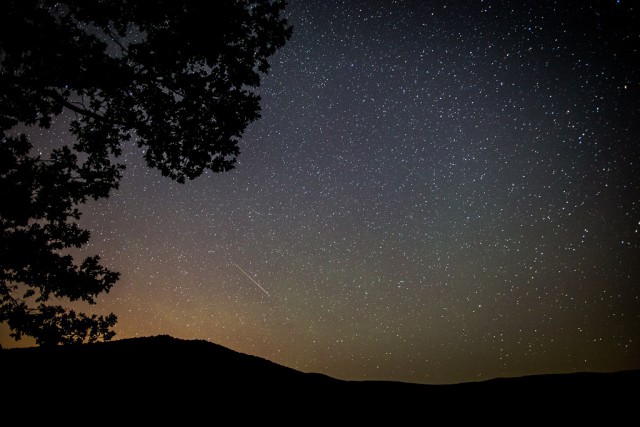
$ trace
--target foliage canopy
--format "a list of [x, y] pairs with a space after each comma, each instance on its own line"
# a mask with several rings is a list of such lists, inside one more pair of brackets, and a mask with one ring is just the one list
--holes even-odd
[[[256, 0], [218, 0], [214, 2], [161, 0], [149, 3], [130, 0], [92, 1], [9, 0], [0, 16], [0, 194], [3, 201], [0, 210], [0, 322], [7, 322], [15, 339], [29, 334], [40, 344], [74, 343], [112, 338], [116, 316], [90, 316], [48, 303], [52, 298], [95, 303], [96, 295], [110, 290], [119, 275], [99, 265], [99, 256], [88, 257], [78, 266], [65, 250], [87, 244], [89, 232], [78, 227], [79, 203], [106, 197], [117, 187], [125, 166], [116, 162], [125, 142], [132, 141], [142, 148], [147, 164], [180, 183], [198, 177], [206, 170], [221, 172], [232, 169], [239, 154], [238, 141], [249, 124], [259, 118], [259, 96], [254, 92], [269, 69], [268, 58], [287, 42], [292, 29], [281, 16], [286, 4], [282, 1]], [[69, 130], [72, 143], [53, 150], [47, 158], [32, 154], [32, 146], [24, 134], [14, 135], [16, 126], [38, 126], [46, 128], [66, 109], [73, 116]]]

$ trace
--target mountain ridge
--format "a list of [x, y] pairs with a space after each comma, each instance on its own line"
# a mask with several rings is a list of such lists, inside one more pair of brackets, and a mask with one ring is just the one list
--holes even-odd
[[[444, 385], [435, 385], [390, 381], [350, 381], [337, 379], [320, 373], [305, 373], [256, 356], [244, 354], [204, 340], [185, 340], [162, 335], [151, 337], [121, 339], [109, 342], [70, 346], [17, 348], [0, 350], [0, 364], [3, 368], [2, 383], [4, 391], [9, 391], [5, 404], [17, 404], [26, 396], [35, 401], [64, 405], [68, 402], [90, 405], [94, 402], [116, 398], [124, 405], [140, 409], [135, 403], [143, 399], [161, 407], [174, 408], [205, 408], [212, 401], [221, 406], [247, 403], [265, 409], [292, 403], [298, 409], [313, 410], [320, 416], [327, 416], [326, 411], [353, 414], [371, 410], [378, 414], [400, 413], [405, 415], [419, 413], [425, 404], [435, 413], [444, 412], [455, 401], [478, 407], [496, 398], [514, 405], [522, 405], [532, 397], [545, 408], [569, 410], [575, 406], [567, 401], [567, 395], [583, 406], [589, 402], [624, 401], [627, 389], [636, 390], [640, 382], [640, 370], [611, 373], [586, 373], [541, 375]], [[464, 412], [452, 411], [448, 415], [464, 417]], [[320, 406], [326, 412], [317, 412]]]
[[195, 350], [206, 351], [206, 356], [215, 356], [227, 362], [233, 357], [237, 358], [236, 363], [256, 363], [262, 366], [280, 370], [284, 375], [297, 375], [320, 378], [327, 381], [334, 381], [346, 383], [389, 383], [436, 387], [487, 384], [520, 380], [547, 379], [565, 377], [584, 377], [593, 380], [607, 376], [627, 376], [640, 378], [640, 370], [632, 370], [613, 372], [581, 372], [528, 375], [515, 377], [499, 377], [477, 381], [441, 384], [428, 384], [389, 380], [344, 380], [335, 378], [325, 374], [314, 372], [304, 372], [271, 361], [265, 358], [240, 352], [210, 341], [198, 339], [190, 340], [178, 338], [163, 334], [159, 335], [144, 337], [125, 338], [106, 342], [98, 342], [90, 344], [47, 347], [0, 348], [0, 357], [14, 356], [10, 358], [34, 357], [41, 353], [46, 353], [49, 357], [57, 355], [66, 355], [75, 353], [93, 355], [100, 351], [112, 356], [134, 356], [137, 352], [160, 351], [170, 355], [187, 354], [195, 356]]

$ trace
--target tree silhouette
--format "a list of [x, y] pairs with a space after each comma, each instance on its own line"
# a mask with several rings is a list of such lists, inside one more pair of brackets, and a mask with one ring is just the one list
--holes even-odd
[[[73, 343], [112, 338], [116, 316], [89, 316], [46, 302], [61, 298], [94, 303], [97, 295], [110, 289], [119, 276], [100, 265], [98, 256], [86, 258], [79, 266], [65, 250], [86, 244], [90, 234], [75, 223], [80, 218], [79, 203], [108, 196], [117, 186], [125, 167], [117, 162], [122, 142], [133, 141], [142, 149], [147, 164], [180, 183], [198, 177], [203, 171], [224, 172], [233, 168], [239, 151], [238, 142], [248, 124], [259, 118], [259, 97], [255, 92], [263, 73], [269, 72], [268, 58], [287, 42], [292, 29], [281, 16], [286, 2], [265, 0], [219, 0], [213, 2], [161, 0], [148, 3], [129, 0], [87, 2], [83, 1], [13, 0], [5, 2], [0, 18], [0, 191], [2, 202], [0, 210], [0, 322], [7, 322], [16, 340], [25, 335], [34, 336], [39, 344]], [[72, 144], [54, 150], [48, 158], [31, 154], [31, 145], [24, 134], [11, 135], [17, 125], [49, 127], [53, 118], [67, 109], [74, 116], [69, 128]]]

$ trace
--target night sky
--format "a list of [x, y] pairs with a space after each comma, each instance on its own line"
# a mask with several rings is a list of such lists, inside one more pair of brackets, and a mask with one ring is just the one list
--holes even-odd
[[[294, 26], [294, 37], [271, 59], [272, 69], [261, 85], [262, 118], [250, 126], [243, 139], [237, 169], [225, 174], [207, 174], [182, 186], [147, 168], [137, 147], [125, 148], [126, 171], [120, 189], [108, 199], [86, 205], [81, 223], [92, 231], [91, 243], [81, 254], [100, 254], [105, 265], [122, 273], [121, 280], [88, 311], [118, 314], [117, 338], [166, 334], [185, 339], [204, 339], [301, 370], [319, 372], [344, 379], [376, 379], [444, 383], [552, 372], [603, 371], [640, 368], [640, 71], [632, 64], [640, 58], [638, 33], [625, 32], [625, 25], [638, 16], [636, 1], [378, 1], [290, 0], [286, 15]], [[40, 132], [34, 140], [41, 148], [68, 141], [63, 115], [50, 132]], [[2, 346], [13, 345], [4, 326], [0, 330]]]

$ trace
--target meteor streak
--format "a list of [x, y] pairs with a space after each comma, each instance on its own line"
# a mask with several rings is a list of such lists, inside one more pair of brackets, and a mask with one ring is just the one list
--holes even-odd
[[270, 296], [268, 292], [256, 281], [237, 264], [233, 263], [242, 273], [246, 276], [256, 285], [264, 292], [268, 295], [266, 296]]

